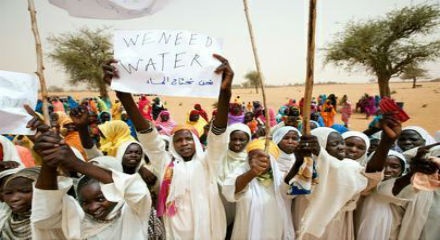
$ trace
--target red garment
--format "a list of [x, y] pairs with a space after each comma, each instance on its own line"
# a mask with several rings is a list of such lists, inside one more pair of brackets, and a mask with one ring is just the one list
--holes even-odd
[[55, 112], [59, 111], [64, 112], [65, 112], [64, 106], [62, 102], [57, 100], [53, 101], [52, 103], [54, 111]]
[[151, 112], [152, 110], [150, 106], [150, 102], [147, 97], [142, 96], [139, 101], [138, 108], [144, 118], [151, 121], [153, 120]]
[[30, 150], [27, 148], [22, 146], [16, 145], [15, 146], [17, 150], [17, 151], [22, 163], [23, 163], [26, 168], [33, 167], [35, 166], [35, 161]]

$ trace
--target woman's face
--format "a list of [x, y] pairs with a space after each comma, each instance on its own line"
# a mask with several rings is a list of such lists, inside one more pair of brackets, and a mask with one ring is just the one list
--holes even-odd
[[13, 179], [6, 184], [3, 188], [2, 195], [3, 193], [3, 199], [6, 204], [10, 207], [12, 212], [19, 215], [27, 213], [31, 210], [32, 200], [32, 180], [26, 178], [20, 177], [16, 177], [18, 178]]
[[401, 176], [404, 170], [404, 167], [403, 167], [401, 162], [398, 157], [394, 156], [388, 156], [385, 162], [384, 167], [384, 180], [387, 180], [391, 178], [395, 178]]
[[243, 151], [249, 141], [249, 137], [246, 132], [238, 130], [234, 130], [230, 135], [229, 148], [232, 152], [234, 152], [238, 153]]
[[397, 141], [398, 146], [403, 150], [401, 151], [406, 151], [413, 148], [425, 145], [425, 141], [421, 135], [417, 132], [415, 130], [405, 129], [407, 130], [403, 130]]
[[300, 138], [297, 132], [292, 130], [286, 133], [278, 144], [278, 147], [284, 152], [288, 154], [292, 154], [297, 148], [298, 147]]
[[353, 136], [345, 139], [345, 157], [354, 160], [356, 160], [360, 158], [365, 154], [367, 150], [365, 141], [361, 138], [359, 137]]
[[131, 143], [127, 148], [123, 156], [122, 163], [123, 166], [128, 167], [132, 167], [136, 168], [138, 166], [142, 159], [142, 155], [143, 153], [142, 149], [140, 145], [135, 143]]
[[79, 198], [80, 204], [83, 210], [94, 218], [98, 220], [105, 220], [107, 216], [113, 209], [117, 203], [108, 201], [104, 196], [97, 181], [94, 181], [82, 187], [79, 192]]
[[326, 150], [331, 156], [335, 157], [340, 160], [344, 159], [345, 155], [345, 147], [344, 140], [340, 134], [336, 132], [333, 132], [329, 134], [327, 141]]

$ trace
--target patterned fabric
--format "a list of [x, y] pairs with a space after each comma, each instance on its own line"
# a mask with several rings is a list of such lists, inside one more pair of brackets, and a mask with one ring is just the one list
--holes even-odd
[[160, 218], [161, 217], [166, 214], [168, 216], [172, 216], [176, 214], [177, 209], [174, 201], [167, 204], [166, 201], [168, 197], [173, 176], [173, 173], [174, 163], [172, 160], [166, 168], [163, 180], [160, 187], [160, 190], [158, 198], [157, 209], [157, 214]]
[[5, 240], [21, 240], [21, 239], [25, 240], [30, 240], [32, 236], [32, 233], [30, 223], [30, 217], [31, 213], [29, 212], [25, 217], [24, 219], [19, 219], [21, 220], [16, 219], [19, 218], [14, 214], [11, 215], [8, 220], [5, 224], [0, 234], [0, 239]]
[[149, 219], [148, 224], [148, 239], [151, 240], [162, 240], [166, 239], [166, 237], [164, 225], [157, 215], [156, 209], [152, 208]]

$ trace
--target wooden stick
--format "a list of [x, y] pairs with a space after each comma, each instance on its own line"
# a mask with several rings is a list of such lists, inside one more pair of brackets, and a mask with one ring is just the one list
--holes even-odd
[[316, 8], [317, 0], [310, 0], [309, 13], [308, 35], [307, 48], [307, 61], [306, 74], [305, 89], [303, 111], [303, 134], [310, 135], [310, 126], [311, 104], [312, 94], [313, 90], [314, 78], [314, 72], [315, 38], [316, 16]]
[[248, 2], [247, 0], [243, 0], [244, 5], [244, 9], [246, 16], [247, 23], [252, 45], [254, 58], [258, 75], [259, 77], [261, 88], [263, 100], [263, 104], [264, 108], [266, 121], [265, 122], [266, 138], [265, 147], [266, 152], [267, 150], [269, 145], [270, 139], [270, 122], [269, 109], [267, 106], [265, 90], [264, 83], [264, 78], [263, 74], [261, 70], [257, 49], [254, 37], [254, 33], [252, 24], [248, 8]]
[[44, 72], [43, 58], [42, 47], [41, 43], [37, 24], [36, 15], [35, 5], [33, 0], [28, 0], [28, 10], [30, 13], [31, 18], [32, 30], [35, 40], [36, 45], [37, 61], [37, 71], [36, 73], [39, 78], [40, 83], [41, 93], [43, 103], [43, 107], [42, 108], [43, 112], [44, 120], [47, 125], [49, 125], [50, 119], [49, 120], [48, 106], [47, 95], [48, 97], [47, 89], [45, 81]]

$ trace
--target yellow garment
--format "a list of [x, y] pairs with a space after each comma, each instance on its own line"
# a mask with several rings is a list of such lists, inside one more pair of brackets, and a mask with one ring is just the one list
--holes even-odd
[[174, 135], [177, 131], [184, 130], [188, 130], [197, 135], [198, 133], [197, 131], [193, 126], [184, 124], [179, 124], [177, 125], [172, 129], [171, 134]]
[[116, 156], [117, 148], [123, 143], [127, 141], [136, 141], [131, 135], [130, 129], [128, 125], [124, 122], [120, 120], [113, 120], [97, 126], [104, 136], [100, 138], [100, 150], [104, 152], [111, 156]]
[[[265, 149], [265, 139], [257, 139], [252, 141], [248, 144], [246, 149], [248, 153], [253, 150], [259, 149], [264, 151]], [[270, 154], [276, 159], [278, 159], [279, 154], [279, 150], [277, 146], [273, 141], [269, 141], [268, 152]]]
[[74, 132], [69, 132], [64, 138], [66, 144], [77, 149], [80, 152], [84, 159], [87, 159], [87, 156], [85, 151], [81, 143], [80, 136], [78, 131], [72, 131]]
[[120, 102], [115, 102], [112, 106], [111, 111], [112, 119], [115, 120], [121, 120], [122, 107]]
[[201, 137], [203, 135], [204, 131], [204, 126], [208, 124], [206, 120], [200, 116], [197, 122], [195, 122], [189, 121], [189, 114], [188, 112], [187, 117], [186, 124], [191, 126], [197, 131], [198, 135], [198, 137]]
[[65, 112], [57, 111], [58, 112], [54, 112], [56, 113], [58, 117], [57, 123], [60, 127], [64, 127], [62, 126], [69, 123], [72, 123], [72, 120], [70, 118]]

